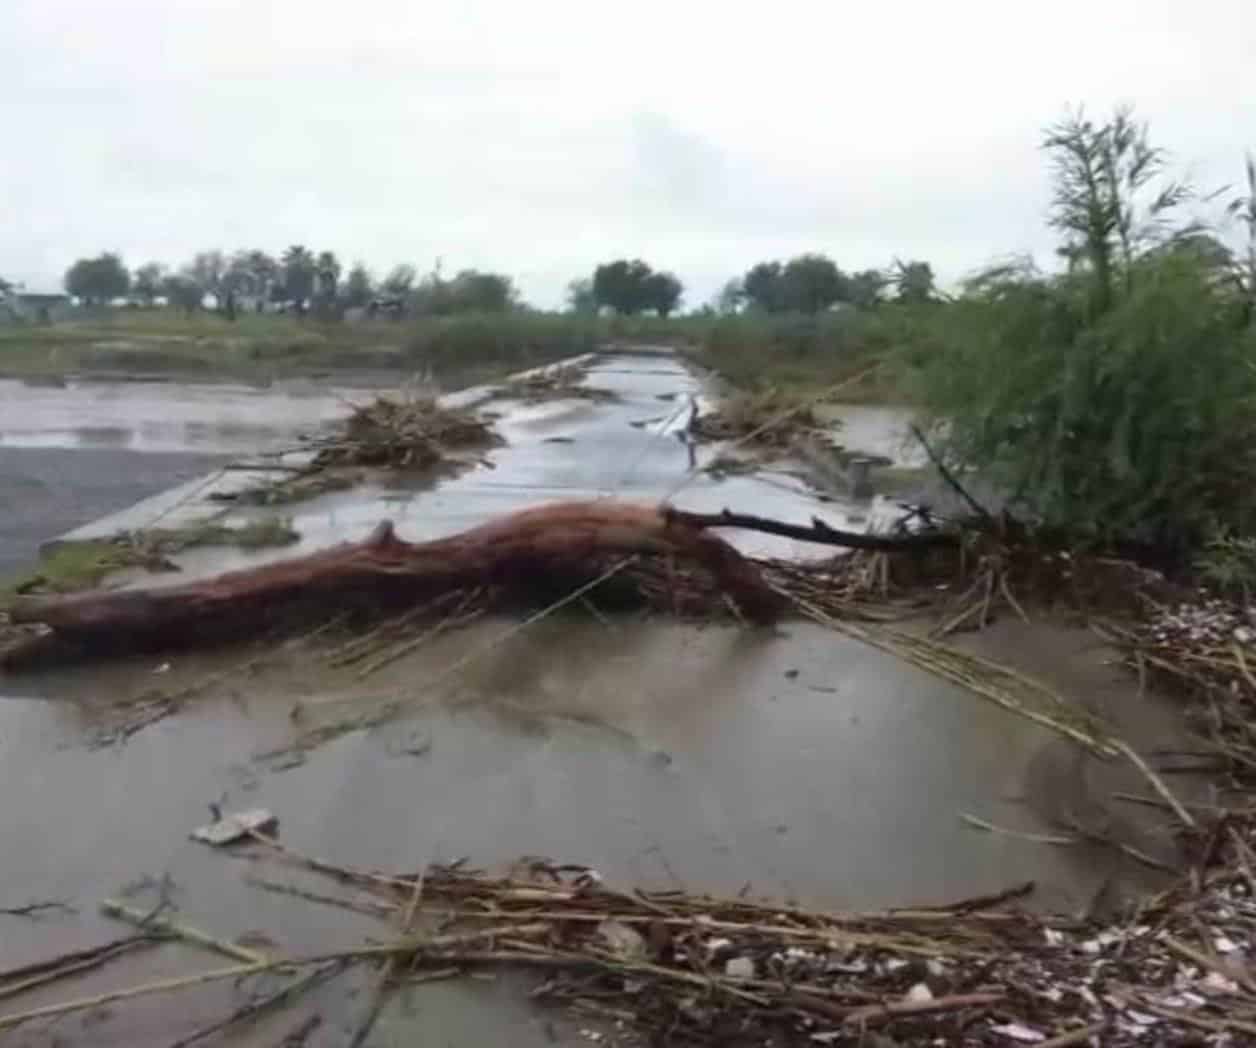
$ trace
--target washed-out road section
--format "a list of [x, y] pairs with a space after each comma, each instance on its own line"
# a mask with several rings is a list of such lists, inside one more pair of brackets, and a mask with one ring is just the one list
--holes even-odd
[[[863, 908], [947, 901], [1037, 880], [1036, 905], [1077, 911], [1089, 907], [1115, 870], [1102, 854], [973, 830], [962, 812], [1025, 832], [1059, 832], [1047, 818], [1083, 787], [1083, 761], [1041, 729], [876, 650], [814, 625], [791, 622], [775, 632], [561, 614], [520, 630], [517, 622], [485, 621], [446, 634], [377, 672], [327, 665], [325, 639], [285, 647], [233, 675], [262, 649], [136, 659], [0, 679], [0, 839], [4, 845], [1, 907], [49, 897], [71, 900], [79, 912], [36, 921], [0, 914], [0, 966], [7, 967], [109, 939], [121, 930], [95, 912], [98, 899], [130, 890], [138, 907], [151, 904], [162, 883], [182, 918], [225, 939], [259, 931], [285, 951], [325, 950], [390, 933], [363, 916], [257, 890], [248, 873], [289, 881], [299, 875], [272, 862], [230, 857], [187, 839], [213, 805], [274, 810], [284, 842], [304, 853], [359, 867], [406, 870], [463, 857], [490, 867], [529, 854], [592, 865], [612, 882], [791, 899], [816, 907]], [[492, 402], [506, 444], [490, 453], [490, 465], [438, 483], [381, 482], [283, 509], [304, 537], [294, 551], [193, 550], [182, 557], [185, 578], [361, 537], [386, 516], [408, 540], [436, 537], [547, 499], [605, 496], [760, 514], [858, 525], [876, 507], [818, 497], [789, 470], [720, 478], [694, 470], [708, 453], [682, 439], [688, 398], [706, 395], [704, 381], [668, 355], [599, 357], [586, 381], [619, 394], [616, 401]], [[387, 1008], [369, 1044], [522, 1045], [581, 1040], [580, 1025], [529, 1007], [515, 979], [410, 987]], [[220, 985], [133, 1001], [21, 1030], [21, 1044], [164, 1045], [238, 1005], [242, 988]], [[172, 944], [0, 1005], [4, 1013], [219, 963], [187, 947]], [[365, 1010], [367, 978], [343, 978], [310, 995], [298, 1009], [254, 1027], [234, 1043], [271, 1044], [306, 1013], [323, 1019], [306, 1044], [342, 1044]], [[1069, 684], [1125, 701], [1120, 675], [1076, 637], [1056, 632], [1010, 638], [1046, 675], [1063, 668]], [[217, 680], [198, 701], [113, 747], [89, 745], [122, 700], [203, 681]], [[302, 406], [230, 389], [218, 393], [229, 429], [235, 404], [254, 396], [247, 418], [275, 447], [345, 404], [312, 391]], [[817, 555], [792, 542], [745, 534], [731, 536], [751, 553]], [[166, 387], [146, 393], [174, 413], [189, 399], [213, 404], [214, 392]], [[1148, 739], [1172, 728], [1168, 713], [1139, 710]], [[211, 455], [258, 450], [244, 448], [207, 438]], [[195, 481], [179, 505], [196, 504]]]

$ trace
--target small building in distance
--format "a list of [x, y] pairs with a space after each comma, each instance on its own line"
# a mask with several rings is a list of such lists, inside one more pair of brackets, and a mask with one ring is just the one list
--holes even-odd
[[13, 323], [47, 324], [67, 319], [75, 308], [73, 298], [64, 292], [32, 291], [18, 287], [0, 291], [0, 324]]

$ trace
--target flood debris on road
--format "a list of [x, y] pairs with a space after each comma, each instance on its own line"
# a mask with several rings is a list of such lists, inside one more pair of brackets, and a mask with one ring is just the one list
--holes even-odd
[[555, 366], [531, 372], [515, 378], [501, 388], [501, 394], [505, 397], [532, 404], [555, 400], [576, 399], [605, 403], [620, 400], [619, 395], [612, 390], [588, 384], [588, 363], [582, 362]]
[[448, 461], [455, 452], [484, 451], [500, 441], [490, 423], [472, 410], [445, 406], [435, 396], [416, 396], [401, 398], [379, 396], [368, 403], [356, 406], [333, 434], [310, 442], [315, 451], [315, 466], [362, 466], [402, 469], [427, 469]]
[[[0, 975], [0, 998], [16, 996], [34, 985], [72, 976], [136, 945], [172, 939], [231, 956], [242, 963], [0, 1015], [1, 1031], [101, 1005], [269, 972], [287, 974], [285, 988], [266, 1007], [289, 1005], [321, 977], [331, 978], [355, 964], [385, 962], [379, 993], [408, 983], [465, 977], [498, 969], [536, 972], [532, 998], [610, 1023], [619, 1042], [685, 1045], [867, 1044], [873, 1031], [891, 1045], [1059, 1045], [1243, 1044], [1256, 1035], [1256, 985], [1251, 930], [1256, 923], [1256, 814], [1229, 813], [1195, 839], [1196, 861], [1189, 874], [1117, 923], [1030, 914], [1017, 906], [1033, 884], [967, 900], [869, 912], [833, 912], [680, 891], [622, 891], [585, 866], [526, 859], [498, 876], [457, 863], [401, 874], [355, 868], [305, 856], [254, 828], [241, 846], [253, 867], [264, 861], [321, 874], [358, 893], [354, 908], [390, 918], [398, 932], [394, 939], [305, 956], [255, 951], [170, 918], [147, 923], [140, 912], [109, 902], [105, 912], [141, 927], [143, 935], [110, 945], [102, 956], [68, 956]], [[338, 903], [337, 894], [284, 892], [313, 904]], [[252, 1013], [246, 1008], [212, 1024], [219, 1034]]]
[[1132, 622], [1104, 622], [1098, 627], [1102, 635], [1114, 644], [1140, 679], [1150, 678], [1187, 697], [1192, 724], [1207, 740], [1212, 751], [1225, 759], [1232, 774], [1251, 782], [1256, 775], [1256, 741], [1252, 726], [1256, 721], [1256, 606], [1244, 599], [1196, 594], [1195, 599], [1154, 606], [1144, 619]]
[[834, 422], [821, 420], [814, 411], [814, 404], [796, 395], [769, 390], [758, 393], [736, 393], [726, 398], [710, 411], [699, 411], [695, 402], [688, 423], [688, 431], [696, 439], [704, 441], [734, 441], [747, 446], [780, 450], [788, 448], [801, 439], [809, 439], [827, 445], [833, 442], [838, 426]]

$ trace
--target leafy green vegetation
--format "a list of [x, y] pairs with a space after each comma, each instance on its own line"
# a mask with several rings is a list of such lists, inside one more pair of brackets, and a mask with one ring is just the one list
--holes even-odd
[[887, 303], [872, 311], [848, 307], [819, 314], [746, 312], [707, 318], [689, 330], [700, 362], [745, 390], [782, 389], [817, 394], [833, 388], [833, 398], [846, 402], [902, 402], [908, 396], [900, 381], [899, 357], [907, 348], [918, 346], [933, 323], [931, 307], [916, 307]]
[[1048, 130], [1044, 143], [1052, 162], [1055, 193], [1050, 221], [1064, 236], [1060, 251], [1069, 271], [1051, 276], [1022, 263], [988, 271], [971, 281], [964, 296], [935, 317], [932, 351], [912, 356], [920, 397], [934, 418], [945, 455], [959, 467], [979, 471], [1009, 496], [1012, 508], [1048, 528], [1100, 546], [1130, 543], [1178, 555], [1218, 533], [1248, 534], [1256, 522], [1256, 337], [1251, 320], [1252, 290], [1220, 241], [1208, 237], [1215, 250], [1200, 251], [1201, 226], [1178, 218], [1190, 191], [1165, 177], [1163, 156], [1128, 112], [1120, 112], [1102, 126], [1078, 116]]
[[1196, 557], [1194, 565], [1201, 579], [1220, 592], [1241, 597], [1247, 604], [1256, 592], [1256, 538], [1242, 537], [1223, 533], [1211, 537]]

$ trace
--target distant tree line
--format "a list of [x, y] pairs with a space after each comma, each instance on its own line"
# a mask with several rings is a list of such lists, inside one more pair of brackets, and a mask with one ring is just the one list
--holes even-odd
[[[119, 255], [109, 252], [76, 261], [65, 274], [65, 289], [88, 305], [124, 299], [150, 307], [160, 302], [191, 312], [211, 306], [232, 318], [241, 310], [310, 313], [321, 319], [339, 319], [350, 309], [396, 317], [407, 314], [442, 315], [471, 312], [502, 312], [524, 307], [511, 277], [468, 268], [447, 279], [437, 267], [422, 278], [412, 264], [398, 264], [379, 279], [359, 261], [346, 271], [334, 251], [315, 251], [298, 243], [276, 256], [262, 250], [204, 251], [176, 269], [154, 261], [129, 270]], [[728, 283], [704, 311], [818, 314], [842, 306], [870, 309], [885, 301], [926, 304], [939, 298], [931, 265], [924, 261], [895, 262], [891, 268], [845, 272], [827, 255], [809, 252], [785, 261], [762, 261]], [[597, 265], [591, 276], [572, 281], [567, 288], [570, 311], [585, 314], [608, 312], [626, 316], [648, 313], [666, 318], [680, 310], [685, 286], [672, 272], [655, 269], [643, 260], [624, 258]]]
[[870, 309], [889, 297], [903, 303], [926, 303], [938, 298], [932, 266], [924, 261], [896, 262], [889, 271], [870, 269], [849, 273], [842, 271], [831, 258], [821, 254], [807, 253], [786, 261], [767, 261], [756, 264], [741, 277], [728, 282], [717, 297], [715, 307], [719, 312], [730, 313], [744, 308], [767, 313], [820, 313], [841, 305]]
[[161, 301], [190, 313], [205, 308], [212, 297], [214, 308], [232, 318], [241, 310], [311, 313], [322, 319], [340, 319], [349, 308], [398, 316], [411, 312], [440, 315], [463, 312], [500, 312], [519, 307], [519, 296], [510, 276], [467, 269], [446, 280], [437, 268], [421, 280], [414, 265], [398, 265], [378, 281], [360, 261], [346, 272], [334, 251], [316, 251], [294, 244], [277, 257], [262, 250], [240, 250], [229, 255], [217, 249], [196, 254], [191, 261], [174, 270], [155, 260], [130, 271], [117, 253], [77, 260], [64, 275], [65, 290], [88, 305], [106, 303], [123, 298], [150, 307]]

